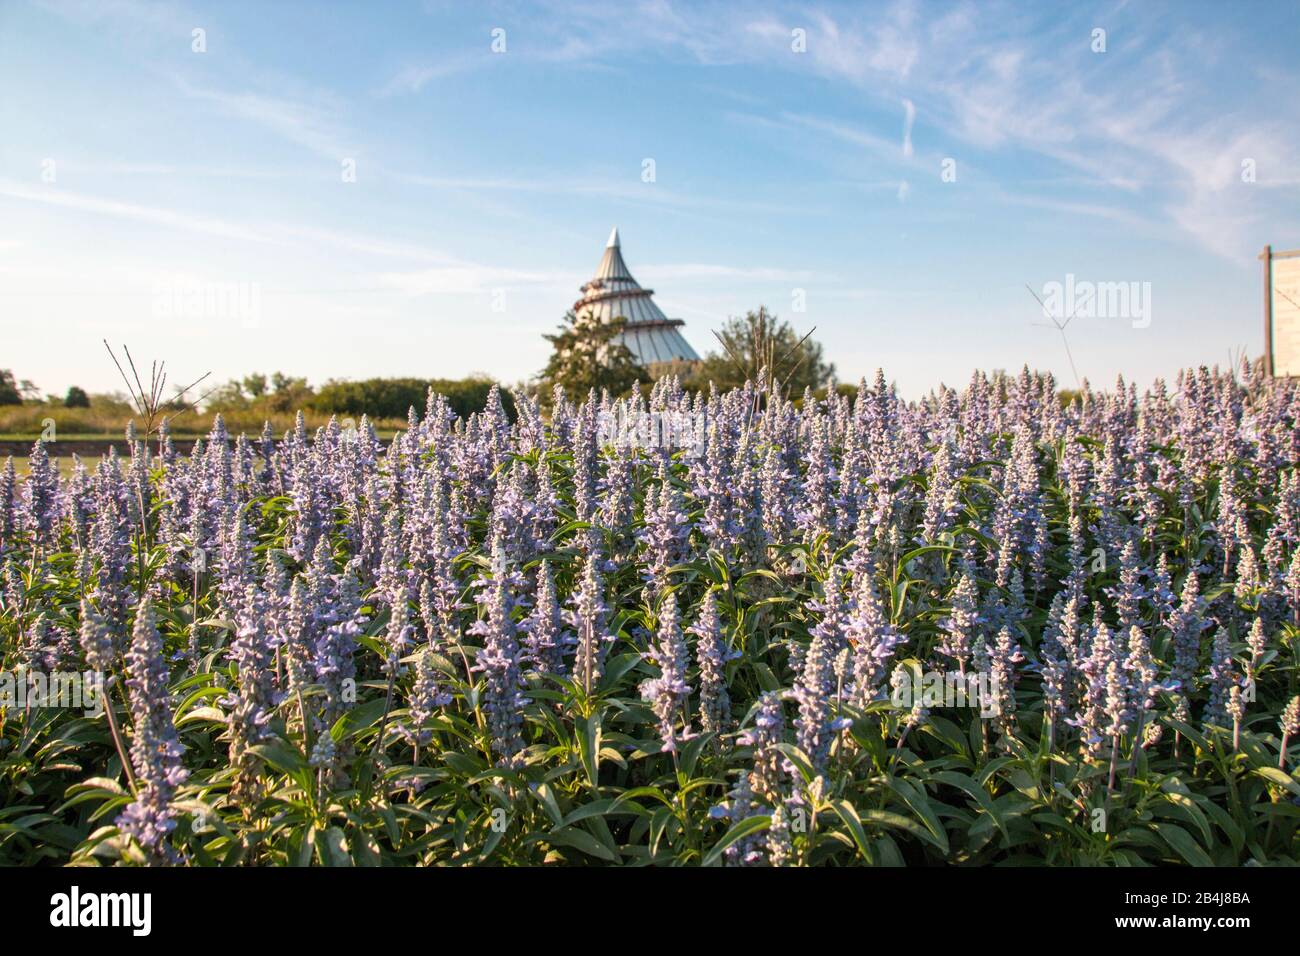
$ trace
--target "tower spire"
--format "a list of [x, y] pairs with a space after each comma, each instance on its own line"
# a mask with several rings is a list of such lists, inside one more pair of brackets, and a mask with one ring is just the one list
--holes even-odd
[[581, 287], [582, 296], [573, 306], [574, 313], [594, 315], [602, 323], [621, 317], [626, 323], [620, 339], [632, 352], [639, 363], [648, 367], [659, 363], [677, 361], [697, 361], [699, 357], [679, 330], [686, 324], [682, 320], [668, 318], [653, 301], [653, 290], [641, 288], [629, 271], [622, 255], [619, 231], [615, 226], [611, 232], [595, 276]]

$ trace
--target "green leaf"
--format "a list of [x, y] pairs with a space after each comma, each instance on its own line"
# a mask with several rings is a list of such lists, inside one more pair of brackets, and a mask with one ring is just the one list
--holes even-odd
[[338, 826], [330, 826], [324, 833], [325, 852], [327, 865], [337, 867], [354, 867], [354, 862], [349, 852], [344, 832]]
[[1171, 717], [1166, 716], [1162, 718], [1165, 723], [1183, 736], [1189, 739], [1201, 750], [1208, 751], [1212, 749], [1210, 745], [1202, 735], [1194, 729], [1188, 725]]
[[690, 778], [694, 773], [696, 765], [703, 748], [715, 738], [713, 732], [697, 736], [691, 739], [681, 751], [681, 766], [682, 772], [686, 778]]
[[354, 734], [371, 726], [379, 721], [383, 717], [388, 701], [382, 696], [352, 708], [338, 720], [331, 729], [331, 734], [336, 741], [342, 741], [347, 735]]
[[557, 845], [571, 847], [589, 855], [614, 863], [619, 862], [619, 857], [607, 847], [588, 832], [576, 826], [569, 826], [547, 833], [544, 838], [547, 842]]
[[760, 686], [763, 691], [773, 691], [780, 690], [782, 686], [780, 681], [771, 669], [766, 663], [760, 661], [752, 662], [752, 666]]
[[602, 816], [609, 813], [615, 801], [614, 799], [600, 799], [583, 805], [574, 810], [565, 817], [561, 823], [562, 826], [568, 826], [589, 818]]
[[952, 553], [956, 553], [957, 549], [953, 547], [945, 545], [926, 545], [915, 549], [905, 554], [900, 558], [898, 563], [900, 568], [905, 567], [914, 559], [928, 553], [947, 552]]
[[895, 841], [888, 834], [882, 834], [875, 842], [876, 855], [881, 866], [896, 867], [902, 867], [906, 865]]
[[796, 746], [786, 743], [776, 743], [775, 748], [786, 756], [799, 772], [805, 783], [810, 783], [817, 775], [809, 756]]
[[1202, 807], [1205, 813], [1220, 830], [1227, 835], [1235, 853], [1240, 853], [1245, 845], [1245, 835], [1229, 813], [1215, 801], [1206, 799], [1202, 801]]
[[271, 766], [280, 771], [291, 775], [306, 769], [310, 769], [307, 761], [299, 750], [280, 738], [276, 738], [266, 743], [253, 745], [248, 748], [250, 752], [255, 754]]
[[920, 732], [937, 739], [949, 747], [959, 757], [968, 757], [970, 752], [966, 741], [960, 729], [951, 720], [933, 714], [920, 728]]
[[487, 764], [479, 755], [465, 752], [447, 750], [442, 755], [443, 761], [457, 773], [467, 778], [472, 777], [482, 772], [487, 768]]
[[629, 790], [619, 795], [611, 804], [610, 812], [616, 811], [625, 803], [631, 803], [641, 797], [652, 797], [661, 802], [671, 810], [673, 806], [672, 800], [664, 794], [661, 789], [649, 786], [644, 786]]
[[601, 717], [598, 712], [585, 719], [580, 719], [576, 722], [579, 733], [579, 747], [580, 757], [587, 774], [589, 784], [594, 789], [598, 788], [599, 761], [601, 728]]
[[312, 860], [312, 853], [316, 851], [316, 835], [318, 831], [314, 822], [303, 835], [303, 841], [298, 848], [298, 866], [308, 866]]
[[106, 790], [118, 796], [126, 796], [127, 792], [118, 781], [105, 777], [89, 777], [69, 788], [69, 792], [84, 789], [99, 789]]
[[507, 827], [498, 828], [494, 826], [489, 826], [489, 834], [479, 855], [478, 860], [480, 863], [488, 861], [496, 848], [506, 833]]
[[949, 843], [947, 834], [933, 810], [927, 797], [921, 789], [902, 779], [890, 777], [887, 783], [890, 789], [900, 796], [910, 809], [916, 814], [930, 835], [932, 843], [946, 856], [949, 852]]
[[[847, 826], [859, 853], [869, 866], [874, 862], [869, 842], [857, 810], [846, 799], [831, 801], [830, 806]], [[921, 829], [913, 824], [914, 829]]]
[[220, 724], [226, 724], [228, 720], [227, 716], [217, 707], [196, 707], [185, 712], [175, 723], [178, 728], [191, 722], [204, 721]]
[[563, 815], [552, 789], [548, 783], [543, 782], [528, 790], [541, 804], [548, 817], [555, 826], [560, 826], [563, 822]]
[[1202, 867], [1211, 867], [1215, 864], [1204, 851], [1184, 829], [1173, 824], [1155, 823], [1153, 827], [1163, 840], [1188, 863], [1193, 866]]
[[701, 866], [712, 866], [717, 865], [724, 851], [733, 844], [749, 835], [768, 829], [771, 822], [769, 815], [755, 815], [734, 824], [721, 839], [709, 851], [702, 860]]
[[1262, 767], [1254, 769], [1254, 773], [1274, 784], [1283, 787], [1296, 796], [1300, 797], [1300, 782], [1292, 775], [1288, 774], [1276, 767]]
[[640, 654], [634, 653], [626, 653], [611, 658], [606, 662], [604, 674], [598, 688], [614, 688], [626, 674], [641, 662], [642, 658]]
[[1213, 835], [1209, 822], [1191, 797], [1185, 793], [1174, 791], [1164, 793], [1170, 805], [1160, 809], [1167, 814], [1177, 816], [1193, 824], [1199, 831], [1205, 845], [1212, 845], [1214, 841]]
[[1000, 830], [1005, 838], [1009, 840], [1009, 835], [1001, 815], [996, 808], [990, 796], [982, 786], [969, 776], [955, 771], [942, 771], [934, 774], [932, 779], [959, 788], [972, 796], [982, 809]]
[[[890, 827], [906, 831], [913, 836], [929, 843], [939, 848], [941, 844], [928, 830], [909, 817], [886, 810], [867, 809], [862, 812], [862, 817], [866, 822]], [[942, 846], [947, 846], [946, 838]]]

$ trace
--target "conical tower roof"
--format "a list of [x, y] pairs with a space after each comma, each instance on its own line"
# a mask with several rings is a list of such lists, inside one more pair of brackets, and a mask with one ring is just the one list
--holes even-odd
[[640, 289], [638, 285], [628, 269], [622, 257], [619, 233], [617, 227], [613, 227], [600, 263], [593, 278], [602, 280], [607, 283], [616, 282], [625, 282], [635, 289]]
[[582, 297], [572, 306], [575, 313], [590, 313], [604, 323], [620, 317], [627, 321], [620, 340], [632, 351], [639, 364], [646, 366], [669, 361], [697, 361], [699, 356], [678, 330], [686, 324], [681, 319], [669, 319], [653, 301], [653, 290], [643, 289], [631, 274], [623, 258], [619, 234], [616, 226], [612, 231], [594, 277], [581, 287]]

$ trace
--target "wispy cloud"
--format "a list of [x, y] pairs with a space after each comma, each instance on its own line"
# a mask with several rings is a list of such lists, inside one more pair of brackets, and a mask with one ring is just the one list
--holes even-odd
[[390, 97], [405, 94], [415, 94], [420, 92], [432, 81], [468, 72], [486, 65], [489, 54], [485, 51], [481, 53], [466, 53], [446, 55], [437, 60], [408, 64], [397, 70], [378, 92], [379, 97]]
[[913, 154], [912, 131], [916, 113], [915, 105], [911, 100], [905, 98], [903, 102], [904, 110], [904, 120], [902, 150], [904, 158], [911, 158]]
[[780, 120], [785, 124], [819, 132], [833, 137], [843, 142], [870, 150], [884, 157], [896, 157], [897, 148], [894, 142], [887, 138], [856, 125], [814, 115], [785, 112], [780, 115]]
[[992, 196], [1002, 202], [1015, 204], [1062, 213], [1072, 216], [1084, 216], [1108, 220], [1130, 227], [1149, 229], [1157, 224], [1150, 218], [1145, 218], [1130, 211], [1111, 204], [1062, 199], [1029, 194], [1022, 191], [1013, 192], [998, 188], [992, 191]]
[[256, 124], [284, 139], [319, 155], [338, 161], [344, 158], [357, 156], [357, 144], [340, 126], [334, 118], [339, 111], [338, 104], [317, 106], [300, 101], [251, 91], [232, 92], [220, 89], [200, 87], [179, 76], [173, 76], [176, 87], [186, 96], [212, 104], [227, 115]]
[[377, 258], [424, 262], [451, 270], [469, 267], [465, 260], [437, 249], [356, 231], [342, 231], [295, 223], [271, 221], [240, 223], [204, 215], [80, 193], [53, 187], [36, 187], [0, 178], [0, 197], [54, 206], [82, 213], [139, 221], [174, 229], [226, 239], [257, 243], [271, 243], [312, 248], [323, 244]]
[[764, 267], [742, 267], [710, 263], [673, 263], [661, 264], [647, 263], [638, 266], [637, 272], [660, 279], [680, 280], [699, 279], [727, 279], [753, 281], [791, 282], [812, 281], [819, 278], [820, 274], [811, 270]]
[[[859, 91], [878, 106], [904, 104], [903, 161], [916, 160], [912, 138], [919, 109], [948, 155], [975, 150], [975, 159], [1013, 152], [1036, 154], [1088, 176], [1094, 186], [1152, 196], [1154, 212], [1203, 248], [1236, 257], [1269, 208], [1259, 198], [1237, 191], [1242, 158], [1257, 158], [1262, 189], [1293, 185], [1300, 146], [1300, 109], [1275, 97], [1241, 102], [1230, 112], [1215, 111], [1206, 70], [1233, 60], [1223, 57], [1222, 42], [1190, 28], [1173, 29], [1153, 11], [1117, 6], [1104, 18], [1114, 27], [1108, 54], [1091, 54], [1088, 42], [1096, 13], [1034, 16], [1010, 5], [958, 3], [941, 12], [912, 0], [900, 1], [862, 11], [795, 6], [748, 12], [741, 29], [726, 33], [726, 49], [717, 49], [719, 8], [656, 3], [618, 12], [622, 28], [597, 37], [608, 25], [609, 13], [561, 24], [580, 38], [581, 56], [616, 58], [629, 48], [668, 47], [704, 62], [736, 62], [814, 74]], [[754, 124], [764, 122], [814, 130], [885, 157], [900, 148], [874, 131], [829, 115], [801, 115], [785, 111], [769, 117], [726, 114]], [[791, 30], [797, 26], [807, 32], [806, 55], [794, 55], [790, 48]], [[740, 18], [739, 8], [726, 8], [728, 15]]]
[[603, 170], [586, 173], [558, 176], [550, 172], [530, 177], [433, 176], [393, 171], [392, 177], [403, 182], [432, 189], [486, 193], [518, 192], [551, 195], [562, 194], [588, 198], [597, 197], [629, 203], [682, 211], [736, 212], [741, 211], [797, 214], [802, 215], [815, 214], [819, 211], [809, 206], [777, 203], [754, 199], [737, 199], [714, 193], [673, 189], [661, 183], [646, 183], [630, 173], [619, 179]]
[[[911, 136], [918, 102], [924, 101], [940, 135], [986, 153], [1014, 150], [1035, 153], [1087, 174], [1098, 186], [1157, 195], [1154, 211], [1201, 246], [1228, 257], [1238, 257], [1267, 207], [1240, 186], [1242, 158], [1257, 158], [1260, 186], [1273, 189], [1293, 180], [1300, 147], [1300, 123], [1282, 126], [1274, 110], [1300, 121], [1300, 111], [1286, 104], [1245, 103], [1230, 113], [1216, 113], [1205, 105], [1211, 94], [1200, 74], [1216, 54], [1213, 44], [1193, 31], [1172, 31], [1141, 17], [1120, 34], [1130, 55], [1088, 53], [1086, 24], [1077, 17], [1052, 30], [1006, 29], [1005, 9], [960, 5], [938, 20], [918, 17], [913, 3], [900, 2], [877, 24], [846, 14], [818, 15], [808, 51], [817, 71], [861, 89], [877, 101], [905, 89], [903, 156], [911, 156]], [[802, 124], [880, 152], [879, 138], [832, 119], [803, 120]], [[895, 53], [885, 57], [874, 45], [886, 36], [897, 43]], [[1093, 210], [1119, 220], [1124, 215], [1100, 205]]]
[[452, 267], [464, 265], [462, 260], [443, 251], [416, 244], [402, 242], [388, 237], [379, 237], [359, 232], [342, 232], [337, 230], [293, 224], [276, 223], [271, 227], [276, 234], [287, 239], [296, 240], [312, 245], [326, 244], [371, 256], [390, 259], [421, 261]]
[[512, 269], [499, 266], [466, 264], [452, 267], [437, 268], [406, 272], [388, 272], [378, 274], [374, 279], [379, 285], [408, 296], [478, 294], [520, 286], [547, 287], [568, 289], [577, 287], [581, 282], [576, 273], [567, 276], [545, 271]]
[[215, 218], [167, 209], [90, 196], [57, 188], [36, 188], [6, 179], [0, 179], [0, 196], [78, 211], [129, 219], [216, 237], [251, 242], [266, 242], [269, 238], [243, 225]]
[[111, 30], [124, 34], [165, 34], [188, 37], [190, 29], [198, 23], [192, 12], [183, 4], [150, 2], [146, 0], [36, 0], [38, 6], [56, 14], [71, 23]]

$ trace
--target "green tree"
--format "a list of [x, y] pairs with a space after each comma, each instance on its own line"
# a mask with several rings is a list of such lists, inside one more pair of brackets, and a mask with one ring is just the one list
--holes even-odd
[[[430, 389], [446, 398], [452, 410], [463, 418], [480, 411], [485, 407], [494, 382], [485, 376], [477, 375], [466, 379], [452, 380], [406, 378], [379, 378], [356, 381], [330, 380], [321, 386], [309, 403], [314, 410], [334, 414], [358, 415], [365, 414], [373, 418], [404, 418], [413, 406], [419, 414], [423, 414]], [[502, 390], [501, 400], [507, 414], [513, 417], [515, 409], [509, 392]]]
[[272, 391], [268, 398], [271, 409], [278, 412], [291, 412], [309, 404], [315, 393], [305, 377], [288, 376], [276, 371], [271, 377]]
[[765, 368], [774, 387], [785, 389], [788, 394], [800, 395], [806, 387], [816, 390], [831, 384], [834, 374], [834, 365], [825, 361], [822, 346], [806, 335], [802, 335], [788, 322], [780, 319], [761, 306], [757, 311], [750, 311], [743, 317], [731, 317], [717, 334], [723, 348], [708, 354], [692, 377], [692, 383], [703, 388], [713, 381], [721, 390], [741, 386], [747, 380], [759, 381]]
[[242, 381], [233, 379], [209, 392], [204, 399], [207, 410], [214, 412], [230, 412], [250, 409], [276, 413], [291, 412], [309, 405], [315, 393], [304, 377], [291, 377], [276, 371], [269, 379], [265, 374], [255, 373], [244, 377]]
[[86, 392], [78, 386], [73, 385], [69, 387], [63, 401], [64, 406], [68, 408], [90, 408], [90, 403], [89, 398]]
[[22, 404], [22, 399], [14, 376], [11, 370], [5, 369], [0, 369], [0, 405], [15, 405]]
[[206, 408], [211, 411], [218, 412], [227, 412], [244, 409], [249, 406], [249, 401], [239, 381], [233, 379], [211, 390], [206, 399]]
[[558, 384], [572, 401], [582, 400], [592, 390], [608, 389], [612, 395], [621, 395], [648, 377], [646, 370], [637, 363], [634, 355], [618, 337], [626, 325], [622, 317], [609, 322], [602, 322], [588, 311], [579, 315], [571, 311], [566, 314], [557, 333], [543, 336], [553, 345], [553, 353], [541, 379], [548, 391]]
[[262, 373], [254, 373], [244, 377], [242, 384], [242, 388], [251, 398], [255, 400], [266, 394], [268, 387], [268, 380], [266, 375]]

